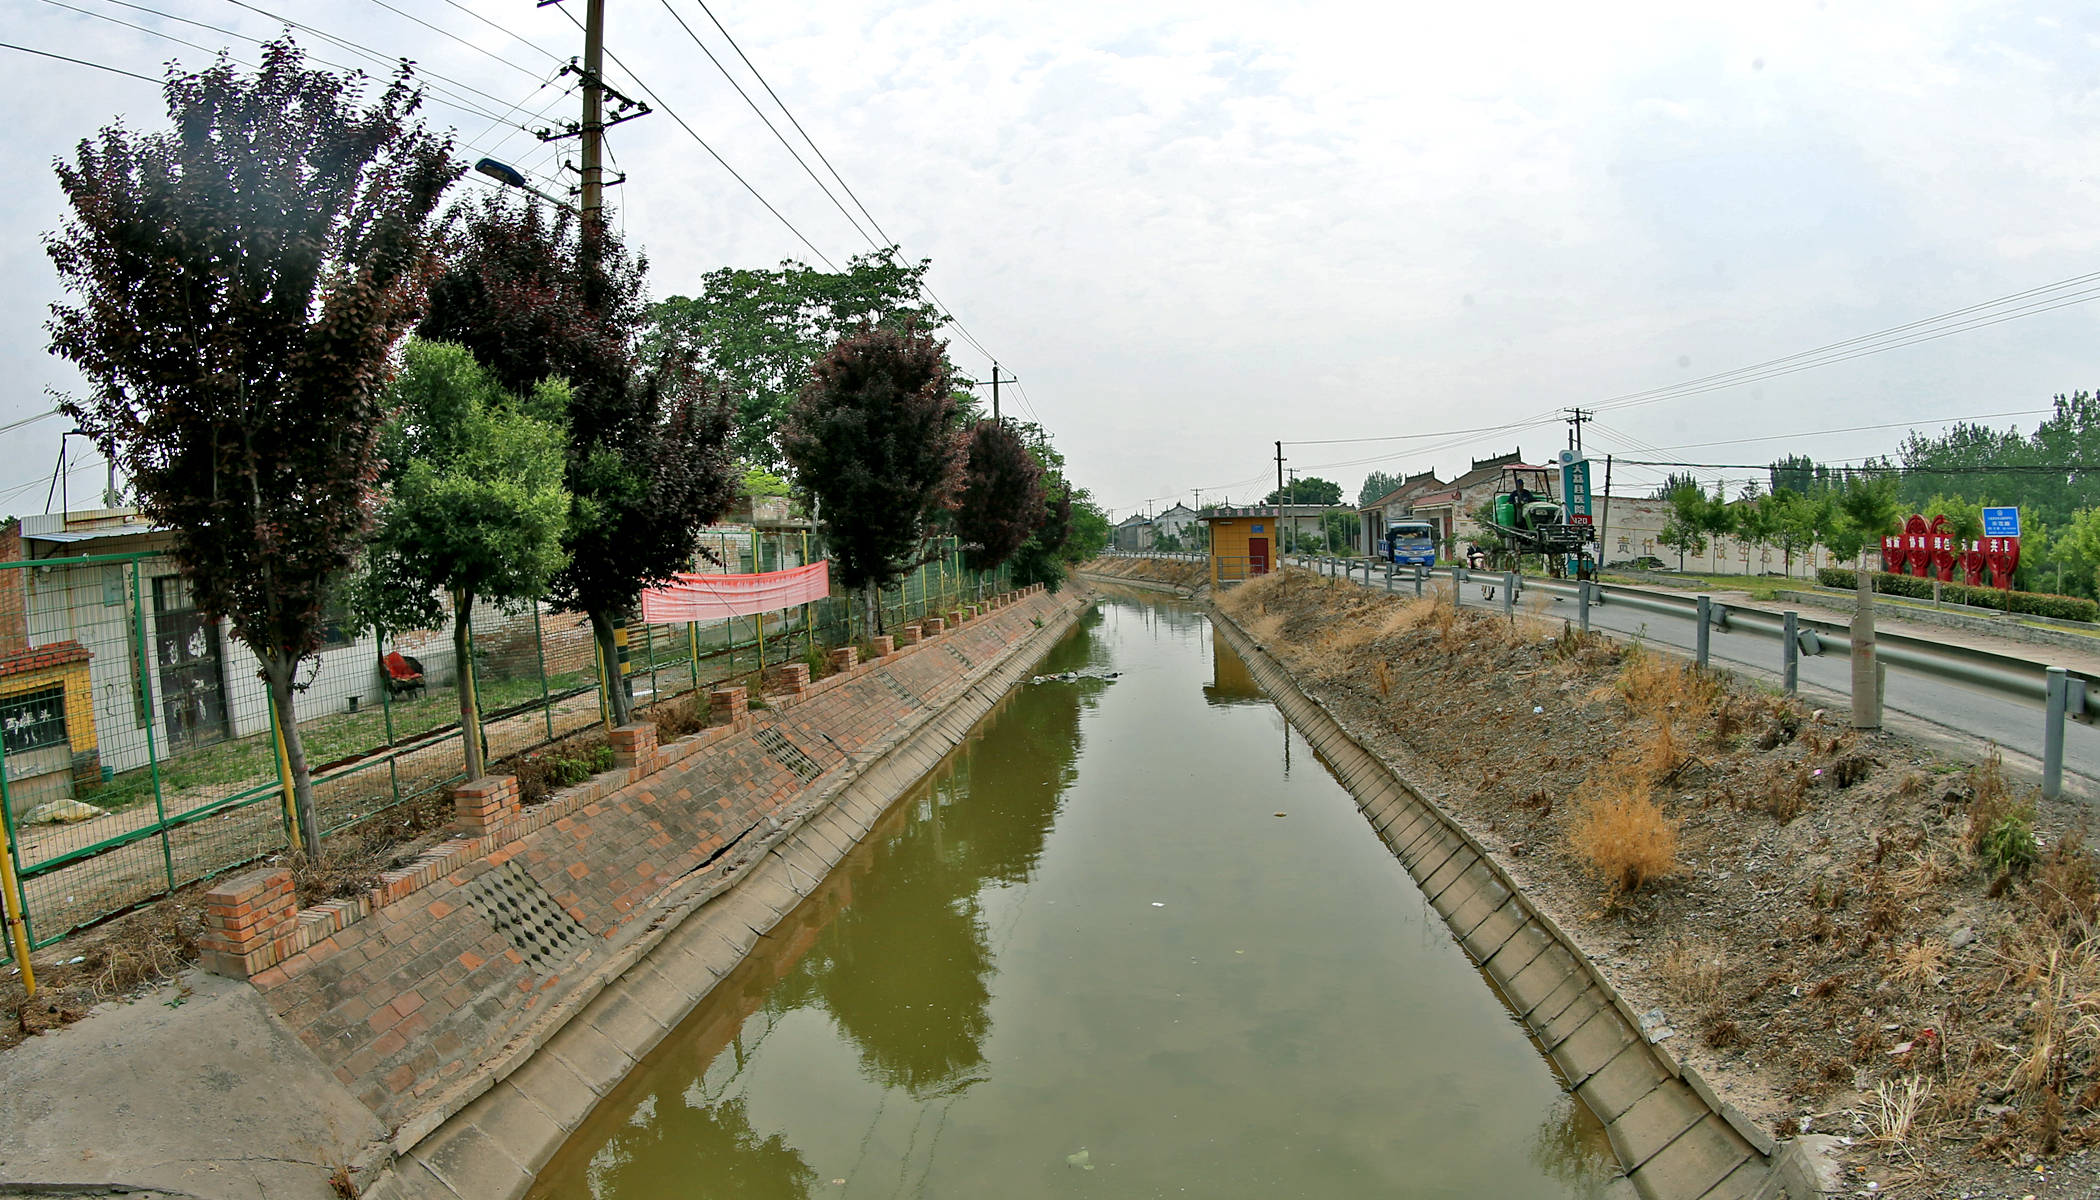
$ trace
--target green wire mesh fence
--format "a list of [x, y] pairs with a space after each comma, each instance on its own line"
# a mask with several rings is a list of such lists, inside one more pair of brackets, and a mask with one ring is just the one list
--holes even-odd
[[[164, 555], [136, 552], [0, 563], [0, 821], [16, 876], [14, 900], [37, 947], [140, 903], [287, 848], [285, 781], [274, 717], [253, 656], [221, 623], [199, 613], [184, 579]], [[587, 618], [539, 603], [507, 609], [480, 603], [472, 613], [468, 643], [480, 727], [462, 730], [453, 630], [375, 631], [338, 620], [299, 673], [295, 709], [325, 837], [384, 819], [391, 809], [441, 792], [463, 778], [463, 736], [480, 736], [492, 766], [602, 724], [605, 711], [598, 657]], [[732, 681], [748, 681], [785, 662], [820, 661], [829, 648], [867, 639], [859, 596], [838, 595], [800, 608], [724, 621], [627, 625], [624, 672], [639, 708]], [[968, 571], [951, 543], [881, 597], [886, 626], [943, 612], [1009, 586], [1003, 576]], [[745, 572], [795, 566], [823, 557], [821, 541], [809, 532], [732, 530], [708, 534], [720, 565], [703, 561], [703, 570]]]

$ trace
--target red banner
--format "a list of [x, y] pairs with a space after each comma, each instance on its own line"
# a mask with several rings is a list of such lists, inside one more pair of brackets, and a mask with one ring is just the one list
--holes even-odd
[[806, 565], [767, 573], [710, 575], [678, 574], [669, 585], [643, 591], [641, 601], [643, 619], [650, 624], [670, 624], [751, 615], [782, 610], [825, 599], [829, 593], [828, 559]]

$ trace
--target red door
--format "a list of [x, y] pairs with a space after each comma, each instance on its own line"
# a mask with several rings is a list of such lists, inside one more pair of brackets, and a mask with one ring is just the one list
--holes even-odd
[[1249, 575], [1266, 574], [1269, 568], [1268, 539], [1264, 537], [1250, 537], [1248, 544], [1249, 556]]

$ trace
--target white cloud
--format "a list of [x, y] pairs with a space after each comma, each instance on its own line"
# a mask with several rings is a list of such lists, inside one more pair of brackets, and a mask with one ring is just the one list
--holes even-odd
[[[2099, 239], [2093, 16], [2073, 6], [2004, 4], [1699, 6], [1126, 4], [761, 5], [723, 0], [721, 16], [891, 235], [935, 262], [934, 286], [1024, 383], [1082, 479], [1116, 505], [1262, 474], [1275, 437], [1336, 437], [1480, 425], [1726, 369], [2081, 272]], [[2022, 406], [2081, 384], [2095, 317], [2076, 309], [1693, 401], [1628, 410], [1606, 424], [1656, 445]], [[60, 218], [48, 160], [115, 114], [146, 127], [160, 119], [148, 86], [18, 55], [3, 162], [18, 185], [0, 198], [0, 265], [15, 284], [0, 301], [0, 362], [17, 389], [0, 400], [0, 421], [42, 407], [41, 385], [70, 386], [68, 371], [42, 353], [41, 314], [57, 287], [34, 239]], [[650, 252], [658, 294], [687, 290], [712, 266], [810, 256], [662, 112], [614, 131], [627, 233]], [[607, 44], [830, 256], [861, 249], [850, 228], [657, 5], [616, 6]], [[536, 82], [361, 0], [285, 0], [290, 15], [512, 99]], [[15, 0], [19, 41], [145, 71], [180, 49], [34, 0]], [[462, 0], [564, 57], [580, 40], [558, 11]], [[0, 489], [49, 469], [55, 421], [0, 441]], [[410, 11], [536, 70], [552, 64], [441, 4]], [[171, 11], [265, 36], [273, 22], [220, 1], [186, 0]], [[1510, 439], [1490, 439], [1387, 468], [1450, 467]], [[1804, 444], [1834, 457], [1879, 450], [1893, 440], [1863, 435]], [[727, 61], [734, 60], [690, 0], [671, 0]], [[539, 166], [537, 145], [519, 133], [501, 150]], [[1293, 456], [1306, 464], [1364, 456], [1310, 446]], [[1550, 427], [1522, 435], [1527, 450], [1559, 443]], [[433, 108], [471, 134], [489, 123]], [[1755, 462], [1777, 451], [1760, 442], [1735, 456]], [[76, 0], [148, 25], [156, 18]]]

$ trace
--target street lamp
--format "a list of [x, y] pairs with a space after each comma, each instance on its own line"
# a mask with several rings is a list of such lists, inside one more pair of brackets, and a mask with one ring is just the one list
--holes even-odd
[[576, 207], [541, 190], [530, 183], [524, 174], [508, 164], [484, 156], [474, 164], [474, 168], [477, 172], [495, 180], [504, 186], [522, 190], [580, 218], [582, 213]]

